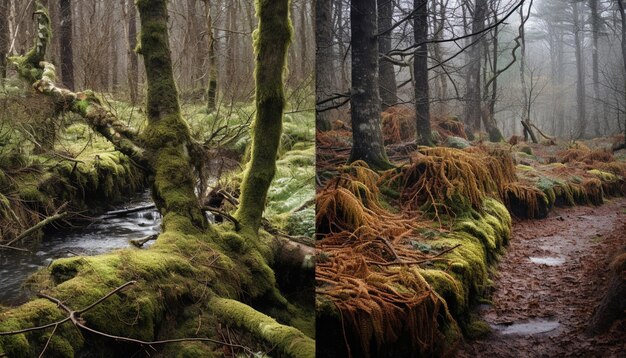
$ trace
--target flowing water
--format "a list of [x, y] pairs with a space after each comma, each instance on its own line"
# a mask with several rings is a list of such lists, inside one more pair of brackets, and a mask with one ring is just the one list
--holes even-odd
[[[129, 240], [142, 238], [159, 232], [161, 218], [155, 209], [131, 213], [123, 216], [115, 216], [104, 214], [88, 226], [79, 228], [47, 233], [43, 239], [28, 249], [32, 252], [23, 252], [11, 250], [0, 250], [0, 304], [6, 305], [17, 304], [23, 301], [28, 297], [28, 293], [21, 289], [22, 283], [31, 275], [39, 269], [48, 266], [54, 259], [79, 255], [94, 255], [108, 252], [117, 249], [131, 246]], [[145, 206], [152, 204], [149, 192], [145, 192], [133, 198], [124, 206], [115, 209], [128, 209]]]

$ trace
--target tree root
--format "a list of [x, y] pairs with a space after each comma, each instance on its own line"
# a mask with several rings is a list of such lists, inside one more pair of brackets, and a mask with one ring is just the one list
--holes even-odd
[[309, 358], [315, 357], [315, 341], [308, 337], [298, 330], [292, 327], [281, 325], [271, 318], [238, 301], [224, 298], [213, 298], [209, 303], [209, 305], [217, 316], [230, 324], [244, 329], [256, 336], [260, 337], [273, 346], [282, 353], [290, 357]]

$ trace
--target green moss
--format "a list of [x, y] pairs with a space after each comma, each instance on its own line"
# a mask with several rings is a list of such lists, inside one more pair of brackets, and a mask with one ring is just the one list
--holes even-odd
[[603, 181], [610, 182], [619, 180], [619, 178], [617, 175], [607, 172], [602, 171], [597, 169], [593, 169], [586, 172], [594, 176]]
[[278, 323], [273, 319], [259, 312], [240, 302], [228, 299], [218, 298], [214, 298], [209, 302], [209, 306], [217, 316], [222, 318], [229, 324], [233, 326], [245, 329], [251, 333], [260, 337], [273, 346], [275, 346], [277, 351], [287, 357], [300, 358], [311, 358], [315, 357], [315, 345], [314, 341], [295, 328], [282, 325]]
[[465, 332], [465, 336], [471, 339], [476, 339], [481, 338], [486, 336], [492, 332], [490, 325], [486, 322], [477, 318], [473, 318], [464, 328]]
[[531, 172], [536, 170], [532, 167], [527, 165], [519, 164], [515, 166], [518, 171], [526, 171]]

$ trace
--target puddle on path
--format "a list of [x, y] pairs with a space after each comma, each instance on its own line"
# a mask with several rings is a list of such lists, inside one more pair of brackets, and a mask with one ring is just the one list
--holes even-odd
[[532, 320], [521, 323], [515, 323], [507, 325], [506, 324], [492, 325], [492, 328], [499, 333], [505, 335], [526, 335], [539, 334], [548, 332], [552, 331], [556, 329], [560, 326], [559, 322], [542, 319], [535, 319], [537, 320]]
[[530, 261], [536, 264], [542, 264], [550, 266], [557, 266], [561, 265], [565, 262], [565, 258], [561, 257], [529, 257]]

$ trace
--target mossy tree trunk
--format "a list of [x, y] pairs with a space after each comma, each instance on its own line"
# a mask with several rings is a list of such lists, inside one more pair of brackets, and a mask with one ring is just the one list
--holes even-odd
[[352, 43], [351, 59], [352, 63], [351, 70], [352, 79], [351, 90], [351, 111], [352, 133], [353, 142], [349, 162], [363, 160], [374, 169], [388, 169], [392, 167], [389, 161], [385, 150], [380, 122], [381, 106], [381, 101], [379, 93], [379, 75], [378, 60], [379, 52], [377, 35], [378, 31], [377, 18], [377, 5], [376, 0], [353, 0], [350, 7]]
[[181, 117], [176, 85], [174, 81], [167, 26], [168, 13], [166, 0], [138, 0], [137, 5], [139, 10], [141, 25], [141, 51], [143, 55], [147, 79], [147, 107], [148, 125], [142, 136], [149, 153], [148, 159], [154, 175], [153, 198], [163, 217], [163, 229], [167, 230], [171, 219], [187, 221], [196, 228], [203, 229], [207, 227], [207, 222], [194, 192], [195, 185], [189, 152], [192, 141], [188, 127]]
[[256, 232], [260, 226], [268, 190], [276, 170], [276, 159], [282, 131], [282, 119], [285, 102], [283, 79], [285, 70], [287, 50], [292, 36], [292, 28], [289, 18], [289, 0], [257, 0], [256, 4], [259, 21], [258, 29], [254, 33], [254, 48], [256, 57], [255, 78], [256, 89], [255, 93], [256, 115], [253, 128], [251, 158], [246, 170], [241, 188], [240, 206], [236, 214], [237, 219], [241, 222], [243, 228]]

